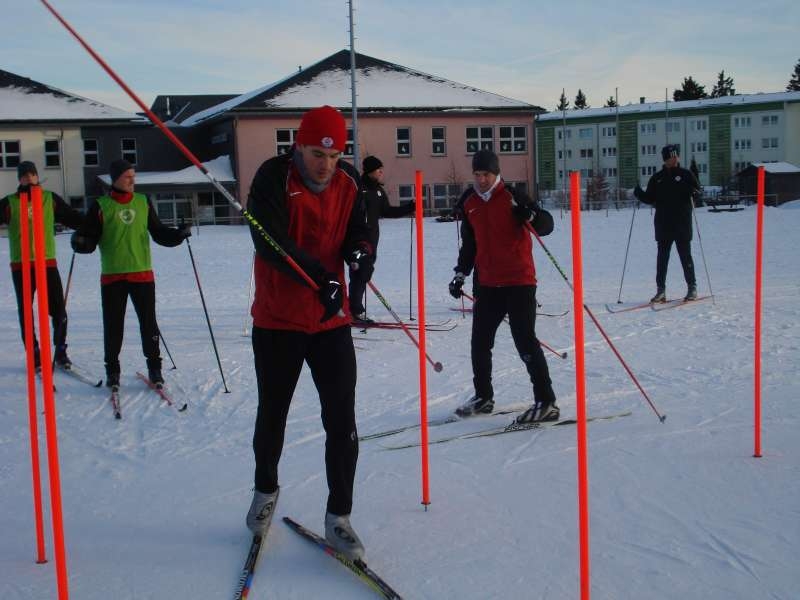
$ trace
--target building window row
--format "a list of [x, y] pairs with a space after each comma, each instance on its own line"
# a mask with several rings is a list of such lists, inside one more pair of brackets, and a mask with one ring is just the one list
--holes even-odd
[[697, 119], [690, 121], [690, 127], [692, 131], [706, 131], [708, 124], [706, 120]]
[[762, 126], [774, 126], [778, 125], [778, 115], [763, 115], [762, 118]]
[[690, 142], [690, 148], [692, 153], [697, 152], [707, 152], [708, 150], [707, 142]]
[[601, 151], [603, 157], [613, 157], [617, 156], [617, 148], [615, 147], [604, 147]]
[[742, 116], [740, 117], [738, 116], [733, 118], [733, 124], [734, 128], [747, 128], [751, 127], [751, 116]]
[[738, 139], [734, 140], [734, 150], [750, 150], [752, 146], [751, 139], [747, 138], [743, 139]]
[[656, 134], [656, 123], [640, 123], [640, 133], [644, 135], [651, 135]]
[[775, 148], [779, 148], [779, 141], [777, 137], [772, 137], [770, 138], [762, 138], [762, 143], [761, 145], [762, 149]]
[[616, 126], [609, 126], [605, 127], [601, 127], [601, 136], [604, 137], [616, 137], [617, 133], [616, 128], [617, 130]]

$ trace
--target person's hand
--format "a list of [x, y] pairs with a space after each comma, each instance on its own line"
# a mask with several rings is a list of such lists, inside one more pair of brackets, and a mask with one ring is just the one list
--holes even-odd
[[90, 254], [96, 249], [97, 241], [93, 238], [79, 234], [76, 230], [71, 237], [71, 244], [72, 248], [76, 253], [85, 254]]
[[192, 231], [191, 233], [192, 226], [190, 223], [187, 223], [179, 226], [178, 231], [181, 239], [185, 239], [192, 236]]
[[325, 311], [320, 321], [322, 323], [327, 321], [341, 311], [343, 304], [343, 289], [335, 274], [331, 273], [326, 273], [319, 285], [319, 290], [318, 294]]
[[633, 191], [633, 195], [640, 201], [644, 199], [646, 195], [645, 191], [637, 184], [634, 189]]
[[348, 258], [348, 264], [351, 270], [355, 272], [362, 270], [368, 266], [371, 256], [368, 248], [361, 246], [352, 252]]
[[521, 223], [531, 222], [535, 217], [536, 213], [530, 205], [524, 204], [515, 204], [512, 208], [512, 212], [517, 220]]
[[449, 292], [451, 296], [457, 299], [461, 297], [463, 294], [462, 288], [464, 284], [465, 280], [465, 275], [459, 272], [458, 271], [449, 284]]
[[408, 213], [410, 215], [414, 215], [416, 211], [416, 202], [412, 199], [409, 204]]

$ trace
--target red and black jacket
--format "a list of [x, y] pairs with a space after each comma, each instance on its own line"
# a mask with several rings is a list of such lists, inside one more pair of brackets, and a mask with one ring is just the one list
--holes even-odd
[[462, 216], [461, 232], [462, 242], [455, 271], [468, 276], [474, 267], [481, 286], [498, 287], [532, 285], [536, 284], [531, 235], [525, 226], [512, 213], [513, 203], [529, 205], [536, 213], [532, 223], [535, 231], [542, 237], [553, 231], [553, 219], [550, 213], [540, 207], [524, 193], [507, 186], [500, 180], [488, 201], [482, 199], [473, 188], [466, 190], [456, 205]]
[[[292, 159], [293, 152], [267, 160], [261, 165], [253, 179], [248, 199], [248, 211], [282, 250], [286, 252], [314, 282], [322, 285], [328, 272], [334, 274], [345, 290], [344, 261], [358, 247], [367, 247], [371, 252], [363, 207], [357, 200], [359, 182], [357, 170], [341, 160], [327, 187], [321, 193], [314, 193], [306, 187]], [[251, 223], [251, 232], [257, 256], [255, 262], [255, 298], [251, 312], [256, 328], [292, 330], [314, 333], [350, 324], [350, 314], [335, 316], [321, 324], [324, 309], [317, 293], [308, 284], [264, 238]], [[349, 306], [345, 298], [344, 311]]]

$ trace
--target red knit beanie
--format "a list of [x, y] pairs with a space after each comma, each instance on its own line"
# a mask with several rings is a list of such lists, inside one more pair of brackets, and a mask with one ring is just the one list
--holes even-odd
[[303, 117], [295, 141], [299, 145], [317, 146], [328, 149], [332, 148], [344, 152], [347, 140], [347, 131], [344, 117], [337, 109], [330, 106], [326, 105], [306, 112]]

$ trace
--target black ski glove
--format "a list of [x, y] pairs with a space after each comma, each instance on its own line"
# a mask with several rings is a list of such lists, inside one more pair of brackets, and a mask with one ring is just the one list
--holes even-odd
[[191, 230], [193, 226], [189, 223], [185, 224], [182, 224], [178, 229], [179, 234], [182, 240], [192, 236]]
[[449, 284], [449, 292], [451, 296], [457, 299], [461, 297], [463, 294], [462, 288], [464, 284], [465, 280], [465, 275], [459, 272], [458, 271]]
[[318, 294], [325, 311], [320, 321], [322, 323], [328, 320], [341, 311], [343, 304], [343, 291], [341, 283], [338, 280], [336, 275], [332, 273], [326, 273], [322, 281], [319, 282], [320, 288]]
[[533, 209], [530, 205], [524, 204], [517, 204], [512, 207], [512, 211], [516, 219], [521, 223], [532, 222], [536, 215], [535, 211]]
[[91, 237], [79, 234], [76, 230], [71, 237], [71, 244], [72, 248], [76, 253], [85, 254], [91, 254], [96, 248], [98, 241]]
[[368, 248], [364, 246], [360, 246], [350, 254], [347, 261], [350, 269], [354, 272], [368, 268], [371, 257], [371, 253]]
[[644, 190], [637, 184], [633, 190], [633, 194], [638, 200], [643, 201], [643, 200], [646, 196], [646, 194]]

